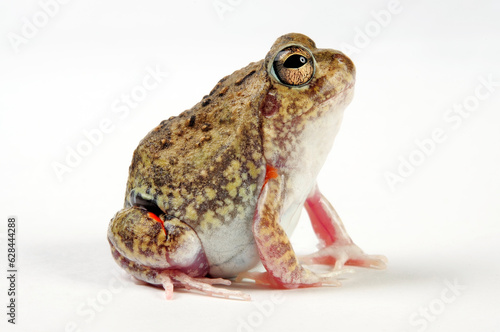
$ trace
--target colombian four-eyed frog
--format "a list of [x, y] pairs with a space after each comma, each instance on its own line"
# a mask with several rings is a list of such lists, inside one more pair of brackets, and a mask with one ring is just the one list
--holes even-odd
[[[264, 59], [249, 65], [220, 80], [210, 93], [191, 109], [162, 122], [142, 140], [133, 155], [126, 191], [125, 207], [116, 214], [109, 224], [108, 237], [113, 257], [119, 265], [136, 278], [165, 288], [167, 299], [172, 298], [174, 286], [197, 290], [212, 295], [230, 298], [249, 299], [248, 295], [238, 291], [211, 286], [215, 284], [229, 285], [230, 281], [224, 278], [250, 279], [274, 288], [295, 288], [337, 284], [335, 272], [349, 265], [384, 269], [386, 260], [383, 256], [367, 255], [351, 240], [335, 210], [318, 189], [316, 178], [332, 145], [340, 125], [344, 109], [352, 99], [356, 70], [350, 59], [339, 51], [316, 48], [315, 43], [304, 35], [292, 33], [278, 38]], [[318, 252], [299, 259], [294, 252], [288, 237], [296, 226], [303, 206], [306, 210], [320, 243]], [[333, 268], [331, 273], [317, 274], [300, 264], [330, 264]], [[267, 272], [249, 272], [260, 260]]]

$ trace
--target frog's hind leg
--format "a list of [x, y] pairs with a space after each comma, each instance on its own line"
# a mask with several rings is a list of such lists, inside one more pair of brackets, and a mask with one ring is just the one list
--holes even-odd
[[213, 287], [214, 284], [230, 285], [230, 280], [204, 278], [209, 269], [209, 264], [201, 243], [195, 231], [188, 225], [176, 218], [169, 218], [163, 215], [160, 217], [140, 207], [128, 207], [118, 212], [111, 221], [108, 230], [108, 240], [110, 244], [113, 257], [118, 264], [130, 274], [140, 280], [156, 285], [163, 285], [167, 299], [172, 299], [174, 287], [179, 287], [197, 290], [208, 295], [229, 298], [248, 300], [249, 296], [241, 292]]
[[303, 267], [299, 262], [286, 233], [280, 223], [281, 218], [280, 213], [282, 207], [284, 191], [284, 176], [278, 174], [278, 170], [273, 167], [268, 165], [266, 169], [266, 177], [260, 193], [253, 221], [252, 229], [260, 258], [266, 270], [264, 273], [252, 272], [245, 272], [241, 273], [237, 276], [236, 281], [240, 281], [244, 279], [254, 280], [257, 284], [268, 285], [275, 288], [286, 288], [315, 287], [325, 285], [337, 286], [339, 283], [336, 279], [336, 274], [327, 273], [319, 275]]
[[387, 260], [385, 256], [379, 255], [367, 255], [353, 242], [347, 233], [340, 218], [333, 207], [321, 193], [316, 185], [304, 204], [311, 221], [314, 230], [320, 242], [319, 251], [307, 256], [301, 257], [301, 262], [308, 264], [321, 264], [334, 266], [334, 270], [340, 270], [345, 265], [383, 269], [386, 267]]

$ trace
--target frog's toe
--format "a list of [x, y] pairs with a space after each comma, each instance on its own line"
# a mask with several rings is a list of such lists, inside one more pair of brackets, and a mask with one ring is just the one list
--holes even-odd
[[323, 248], [315, 253], [301, 257], [300, 260], [303, 264], [320, 264], [333, 266], [335, 271], [343, 271], [345, 265], [352, 266], [372, 268], [381, 270], [386, 268], [387, 262], [387, 258], [382, 255], [369, 255], [363, 252], [357, 245], [351, 243], [342, 245], [334, 244]]
[[165, 292], [165, 296], [167, 300], [171, 300], [173, 297], [173, 292], [174, 286], [172, 280], [166, 275], [165, 275], [161, 277], [162, 285], [164, 288]]
[[160, 278], [166, 294], [166, 297], [169, 301], [173, 296], [173, 290], [174, 286], [190, 290], [194, 289], [210, 296], [219, 297], [230, 299], [245, 300], [247, 301], [251, 299], [249, 295], [242, 292], [213, 287], [214, 284], [226, 285], [230, 285], [232, 281], [220, 278], [201, 278], [191, 277], [184, 273], [176, 270], [166, 270], [161, 273]]
[[356, 259], [351, 259], [346, 262], [347, 266], [348, 265], [363, 267], [372, 268], [381, 270], [386, 269], [388, 261], [386, 257], [382, 255], [369, 255], [365, 254], [364, 256]]
[[239, 273], [234, 282], [241, 282], [246, 279], [247, 280], [251, 280], [255, 282], [255, 284], [260, 285], [269, 286], [275, 288], [292, 288], [305, 287], [328, 286], [339, 286], [342, 284], [337, 280], [337, 276], [344, 272], [336, 271], [330, 271], [326, 273], [317, 274], [310, 271], [307, 272], [308, 278], [307, 283], [304, 281], [297, 281], [294, 284], [278, 283], [275, 278], [272, 277], [269, 272], [249, 272], [245, 272]]
[[337, 277], [344, 274], [350, 274], [355, 272], [355, 270], [354, 269], [343, 266], [344, 267], [337, 268], [333, 268], [329, 271], [324, 273], [320, 273], [318, 274], [322, 277]]
[[339, 287], [342, 285], [340, 281], [336, 277], [343, 272], [337, 274], [337, 271], [333, 271], [328, 273], [320, 274], [318, 276], [319, 278], [322, 286], [326, 286]]

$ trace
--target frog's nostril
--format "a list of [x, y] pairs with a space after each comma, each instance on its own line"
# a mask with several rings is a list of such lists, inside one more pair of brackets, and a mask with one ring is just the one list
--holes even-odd
[[355, 72], [355, 68], [354, 64], [350, 58], [344, 54], [340, 52], [333, 54], [333, 60], [335, 60], [339, 63], [345, 65], [348, 71], [354, 74]]
[[148, 211], [153, 213], [158, 216], [165, 213], [158, 207], [158, 206], [154, 201], [143, 198], [140, 194], [134, 191], [133, 190], [130, 194], [129, 199], [129, 204], [132, 206], [141, 207], [147, 210]]

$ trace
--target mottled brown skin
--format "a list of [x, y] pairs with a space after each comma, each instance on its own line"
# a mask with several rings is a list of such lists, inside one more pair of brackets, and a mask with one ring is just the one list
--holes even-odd
[[[252, 64], [220, 80], [213, 90], [191, 109], [163, 122], [149, 133], [140, 143], [134, 154], [126, 191], [126, 200], [132, 190], [155, 202], [166, 214], [176, 216], [190, 225], [198, 232], [208, 231], [219, 223], [212, 221], [229, 222], [240, 212], [234, 207], [250, 200], [255, 201], [264, 176], [265, 162], [263, 156], [260, 129], [259, 105], [268, 83], [262, 70], [263, 61]], [[203, 218], [208, 212], [211, 218]]]
[[[239, 275], [276, 287], [294, 288], [332, 283], [332, 278], [317, 276], [300, 265], [284, 229], [289, 225], [293, 229], [298, 218], [296, 212], [312, 194], [320, 198], [315, 181], [340, 125], [343, 110], [352, 98], [355, 72], [353, 63], [340, 52], [328, 49], [318, 49], [312, 40], [302, 34], [289, 34], [278, 38], [264, 60], [250, 64], [219, 81], [210, 93], [191, 109], [162, 122], [142, 140], [134, 153], [126, 189], [125, 206], [111, 221], [108, 236], [114, 258], [127, 271], [138, 278], [156, 284], [163, 284], [169, 296], [172, 283], [214, 294], [246, 298], [240, 294], [206, 289], [190, 279], [210, 275], [232, 277], [253, 267], [260, 259], [268, 272], [259, 276], [253, 274]], [[335, 232], [341, 235], [344, 244], [351, 250], [353, 245], [347, 235], [340, 234], [343, 229], [340, 219], [325, 202], [311, 206], [319, 213], [316, 222], [326, 223], [331, 234], [318, 234], [318, 237], [334, 238]], [[290, 53], [300, 57], [293, 58], [297, 66], [285, 62]], [[331, 260], [335, 263], [337, 254], [327, 247]], [[365, 258], [363, 251], [357, 250], [360, 261]]]
[[118, 244], [111, 246], [112, 255], [121, 267], [144, 280], [153, 283], [158, 283], [157, 276], [165, 266], [164, 258], [166, 253], [170, 253], [168, 263], [175, 265], [186, 274], [197, 274], [201, 271], [208, 272], [208, 265], [200, 266], [204, 261], [205, 255], [201, 256], [201, 260], [187, 266], [179, 266], [178, 262], [182, 261], [183, 257], [176, 258], [176, 254], [183, 256], [183, 248], [191, 241], [196, 238], [193, 230], [186, 224], [175, 218], [170, 219], [164, 226], [160, 223], [147, 217], [147, 210], [135, 207], [121, 210], [114, 216], [114, 222], [110, 224], [110, 233], [114, 234], [114, 242]]
[[[231, 223], [234, 218], [251, 218], [265, 174], [265, 162], [262, 151], [259, 110], [260, 101], [269, 84], [263, 71], [263, 60], [249, 65], [220, 80], [210, 93], [192, 108], [175, 117], [163, 121], [142, 140], [134, 153], [129, 172], [125, 200], [125, 209], [134, 205], [133, 198], [138, 195], [146, 200], [154, 202], [165, 215], [175, 217], [189, 225], [193, 229], [185, 237], [209, 235], [225, 223]], [[127, 271], [140, 279], [157, 284], [161, 283], [157, 276], [159, 268], [168, 266], [150, 266], [139, 259], [150, 244], [147, 239], [161, 236], [159, 223], [150, 229], [139, 234], [131, 231], [140, 216], [136, 213], [117, 213], [111, 224], [108, 233], [115, 260]], [[204, 276], [209, 270], [207, 266], [189, 275]], [[150, 249], [149, 255], [159, 256], [158, 245]], [[126, 242], [125, 238], [133, 238], [136, 246]], [[118, 231], [116, 225], [126, 225], [125, 230]], [[233, 247], [237, 247], [240, 243], [234, 243]]]

